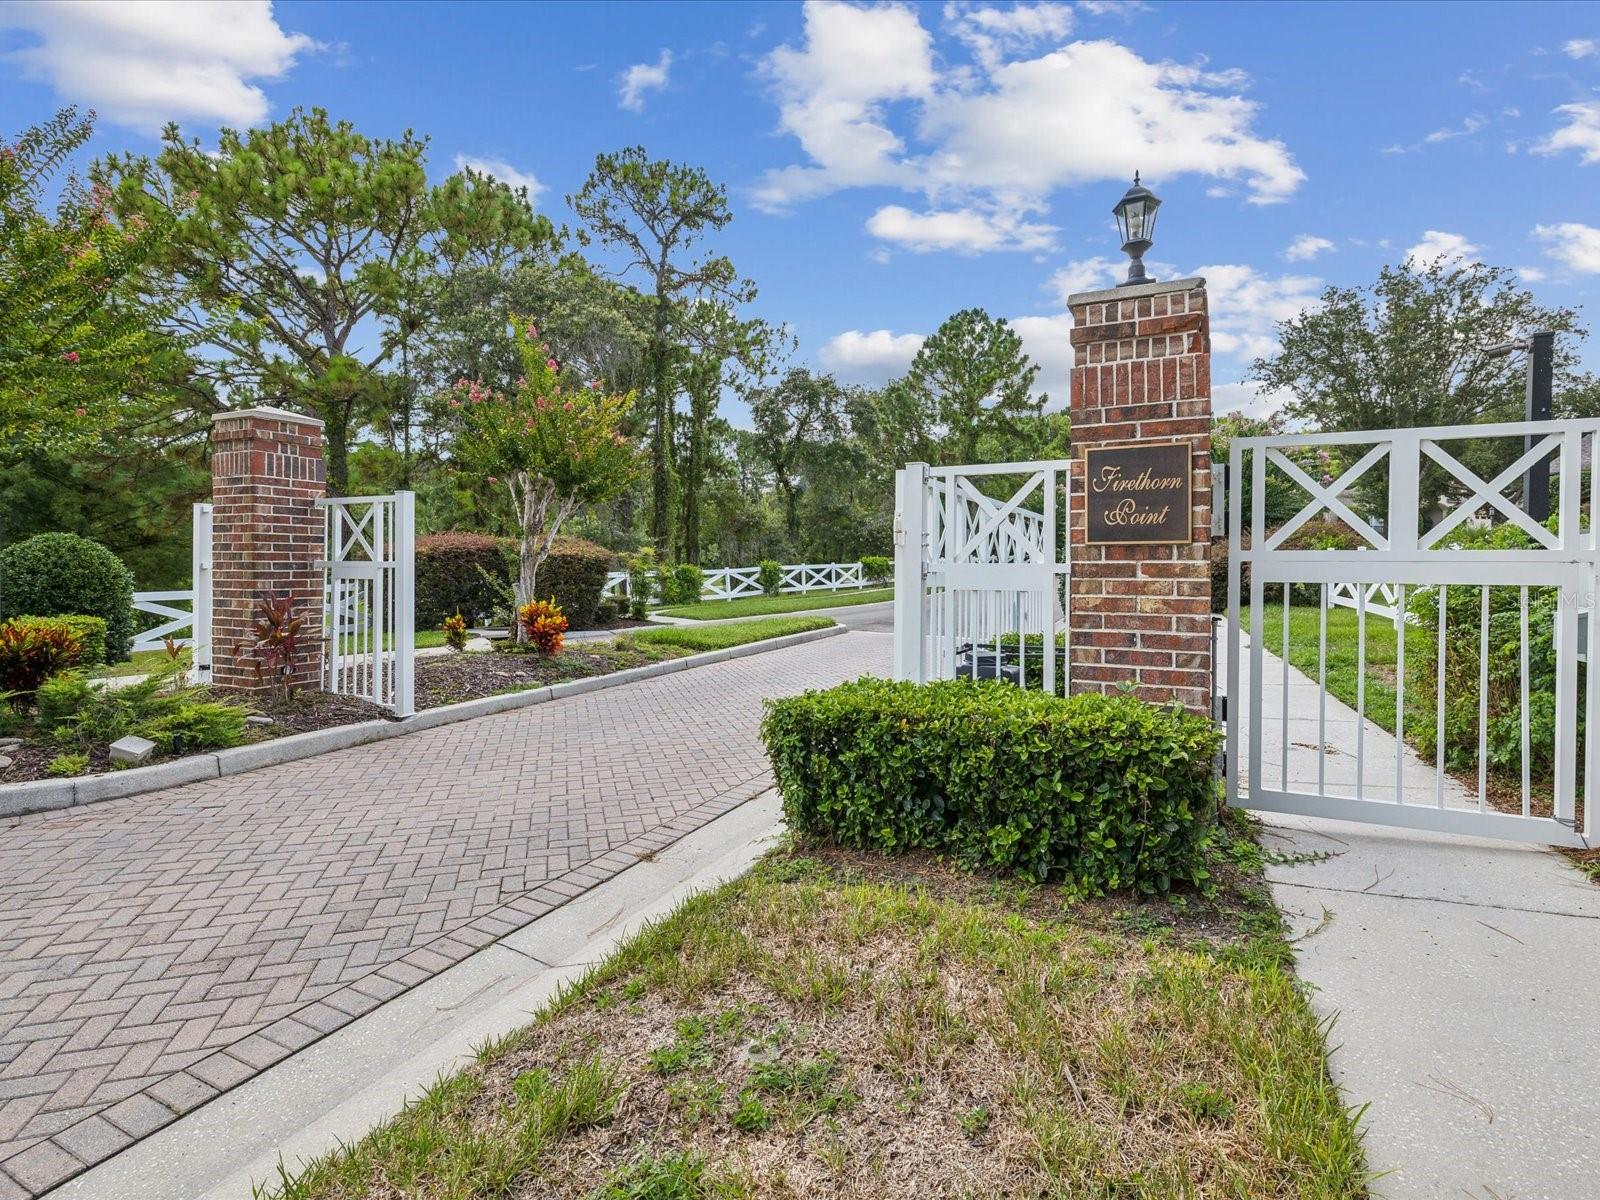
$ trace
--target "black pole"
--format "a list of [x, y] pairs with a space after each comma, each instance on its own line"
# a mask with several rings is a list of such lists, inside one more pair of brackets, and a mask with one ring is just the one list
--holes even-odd
[[[1538, 331], [1529, 337], [1526, 385], [1526, 420], [1531, 421], [1549, 421], [1553, 415], [1553, 351], [1555, 333]], [[1549, 518], [1550, 459], [1546, 455], [1529, 467], [1524, 480], [1524, 509], [1536, 521], [1542, 523]], [[1525, 437], [1525, 448], [1532, 448], [1534, 437]]]

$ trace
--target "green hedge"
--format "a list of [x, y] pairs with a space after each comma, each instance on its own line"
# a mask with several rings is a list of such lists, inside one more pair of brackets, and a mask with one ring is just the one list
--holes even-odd
[[445, 619], [458, 611], [471, 623], [509, 606], [505, 592], [509, 588], [516, 546], [511, 539], [471, 532], [450, 532], [427, 535], [417, 540], [415, 551], [416, 625], [418, 629], [438, 629]]
[[538, 598], [553, 598], [567, 616], [571, 629], [592, 628], [597, 622], [601, 596], [607, 575], [613, 568], [617, 558], [612, 552], [592, 542], [580, 538], [557, 537], [550, 554], [538, 570]]
[[888, 581], [893, 573], [893, 560], [886, 556], [863, 556], [860, 560], [863, 577], [868, 583]]
[[106, 622], [104, 657], [109, 663], [127, 660], [134, 631], [133, 576], [119, 559], [102, 544], [70, 533], [41, 534], [0, 550], [0, 619], [29, 615], [56, 617], [66, 615], [97, 616]]
[[[74, 665], [85, 667], [106, 665], [107, 637], [107, 623], [103, 618], [78, 614], [64, 614], [50, 619], [64, 625], [78, 637], [81, 643], [81, 650]], [[35, 620], [35, 616], [27, 615], [17, 619], [24, 622]]]
[[1212, 771], [1221, 733], [1203, 717], [1121, 696], [1083, 695], [1062, 699], [996, 682], [944, 681], [923, 685], [866, 679], [769, 703], [761, 728], [791, 830], [882, 853], [924, 848], [949, 856], [966, 868], [1000, 868], [1037, 881], [1060, 881], [1092, 894], [1117, 889], [1162, 892], [1176, 884], [1200, 882], [1216, 802]]
[[[429, 535], [418, 539], [416, 550], [416, 622], [419, 629], [439, 629], [445, 619], [459, 611], [470, 621], [498, 613], [505, 617], [509, 612], [510, 592], [517, 567], [516, 540], [479, 533], [452, 532]], [[575, 630], [594, 626], [607, 573], [613, 568], [615, 556], [603, 547], [580, 538], [558, 537], [538, 573], [538, 599], [555, 598]]]

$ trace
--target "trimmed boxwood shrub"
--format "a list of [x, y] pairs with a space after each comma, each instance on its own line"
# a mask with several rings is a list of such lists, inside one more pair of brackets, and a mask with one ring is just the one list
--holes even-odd
[[42, 616], [87, 615], [102, 618], [106, 624], [104, 657], [109, 663], [127, 660], [134, 631], [133, 576], [117, 556], [98, 542], [67, 533], [40, 534], [0, 550], [0, 619], [26, 615]]
[[553, 599], [565, 614], [571, 629], [591, 628], [599, 622], [599, 605], [607, 576], [617, 560], [612, 552], [586, 539], [565, 536], [556, 538], [550, 554], [538, 571], [538, 599]]
[[470, 623], [508, 605], [507, 591], [510, 587], [515, 556], [514, 540], [481, 533], [448, 532], [427, 535], [417, 539], [415, 554], [416, 623], [418, 629], [438, 629], [445, 619], [459, 611]]
[[1172, 708], [1157, 708], [1128, 696], [1080, 695], [1062, 699], [1000, 683], [953, 680], [923, 684], [866, 679], [767, 703], [762, 732], [791, 829], [857, 849], [888, 852], [924, 849], [948, 855], [963, 867], [1004, 869], [1036, 881], [1058, 881], [1092, 895], [1119, 888], [1162, 893], [1176, 884], [1201, 883], [1216, 803], [1212, 766], [1221, 735], [1210, 720]]

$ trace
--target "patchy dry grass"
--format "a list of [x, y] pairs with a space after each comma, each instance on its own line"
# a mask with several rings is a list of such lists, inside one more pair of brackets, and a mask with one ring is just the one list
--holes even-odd
[[527, 1027], [481, 1050], [480, 1062], [353, 1146], [330, 1155], [270, 1193], [288, 1200], [499, 1197], [581, 1199], [810, 1197], [1339, 1198], [1367, 1195], [1357, 1127], [1327, 1076], [1322, 1032], [1288, 970], [1278, 922], [1259, 888], [1260, 851], [1244, 837], [1226, 837], [1218, 866], [1225, 883], [1217, 895], [1135, 906], [1114, 899], [1069, 907], [1057, 891], [951, 873], [932, 860], [882, 860], [824, 850], [777, 852], [744, 879], [695, 900], [628, 943]]

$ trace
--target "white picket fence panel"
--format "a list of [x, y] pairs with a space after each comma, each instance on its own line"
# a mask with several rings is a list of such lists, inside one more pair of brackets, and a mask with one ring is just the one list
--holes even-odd
[[[1598, 512], [1595, 475], [1584, 472], [1600, 442], [1600, 420], [1580, 419], [1236, 439], [1229, 474], [1227, 793], [1229, 804], [1263, 810], [1575, 847], [1592, 844], [1600, 798], [1600, 671], [1579, 672], [1586, 644], [1598, 645], [1600, 564], [1595, 529], [1582, 527], [1583, 511]], [[1368, 753], [1368, 617], [1373, 614], [1414, 633], [1421, 594], [1438, 615], [1426, 657], [1407, 671], [1407, 636], [1395, 639], [1393, 732], [1382, 754]], [[1489, 777], [1490, 682], [1509, 673], [1519, 685], [1520, 801], [1490, 802]], [[1290, 606], [1293, 590], [1317, 589], [1318, 666], [1300, 672], [1316, 686], [1317, 714], [1290, 713]], [[1357, 610], [1354, 728], [1328, 706], [1328, 612], [1337, 605]], [[1446, 698], [1464, 666], [1477, 680], [1475, 773], [1446, 769]], [[1535, 638], [1554, 641], [1553, 732], [1535, 731], [1530, 722], [1530, 650]], [[1509, 494], [1545, 458], [1560, 482], [1554, 531], [1533, 520]], [[1298, 528], [1325, 511], [1356, 533], [1365, 545], [1352, 550], [1295, 550], [1284, 545]], [[1431, 678], [1428, 722], [1434, 762], [1422, 764], [1407, 747], [1408, 694], [1418, 667]], [[1485, 514], [1525, 533], [1529, 548], [1465, 550], [1450, 535]], [[1308, 501], [1291, 520], [1269, 530], [1264, 509], [1269, 470], [1303, 490]], [[1350, 464], [1337, 479], [1318, 481], [1297, 465], [1295, 451], [1347, 446]], [[1456, 457], [1456, 445], [1508, 444], [1506, 468], [1487, 481]], [[1424, 529], [1422, 497], [1424, 467], [1450, 481], [1451, 512]], [[1534, 750], [1552, 761], [1550, 784], [1536, 786], [1529, 769]], [[1511, 633], [1516, 650], [1492, 660], [1491, 630]], [[1282, 603], [1281, 628], [1264, 620], [1267, 603]], [[1293, 746], [1323, 747], [1311, 769]], [[1242, 511], [1245, 470], [1251, 471], [1252, 512]], [[1268, 677], [1266, 654], [1281, 660]]]
[[325, 556], [320, 562], [324, 579], [322, 663], [322, 687], [327, 692], [358, 697], [405, 717], [414, 715], [415, 527], [415, 495], [404, 490], [388, 496], [329, 498], [317, 502], [325, 511]]
[[[974, 678], [1007, 677], [1026, 688], [1030, 672], [1037, 672], [1043, 691], [1066, 694], [1069, 656], [1065, 636], [1071, 562], [1066, 533], [1070, 508], [1070, 465], [1067, 459], [934, 468], [914, 462], [896, 474], [894, 678], [922, 682], [968, 674]], [[1004, 496], [992, 495], [994, 476], [1021, 476], [1023, 481]]]
[[[810, 591], [865, 587], [869, 581], [864, 576], [860, 561], [851, 563], [787, 564], [782, 566], [780, 593], [802, 593]], [[706, 569], [703, 574], [701, 600], [725, 600], [765, 594], [759, 582], [759, 565]], [[602, 595], [622, 599], [631, 595], [628, 572], [616, 571], [608, 574]]]

